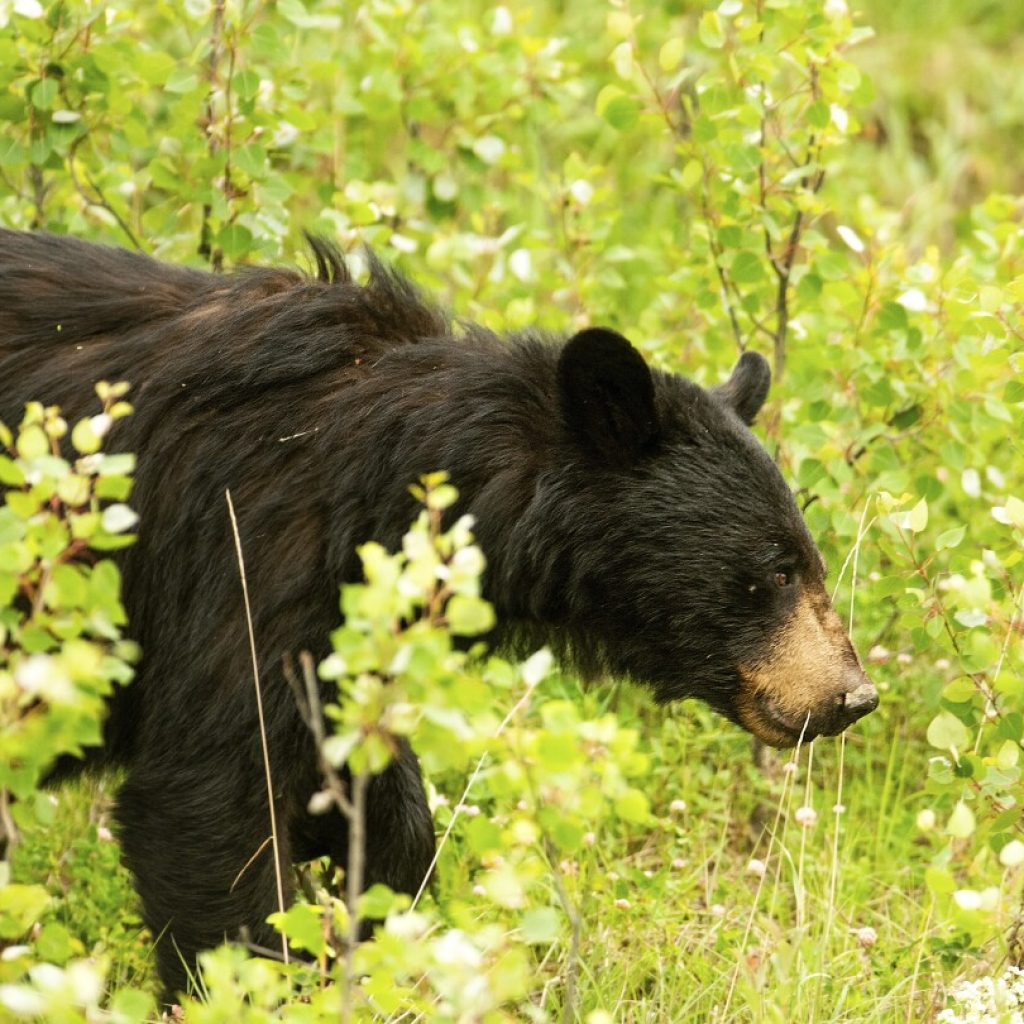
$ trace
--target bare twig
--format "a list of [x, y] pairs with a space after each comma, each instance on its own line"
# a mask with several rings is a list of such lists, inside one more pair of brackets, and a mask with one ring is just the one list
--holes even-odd
[[[226, 0], [215, 0], [210, 35], [210, 47], [207, 65], [207, 79], [209, 87], [207, 97], [203, 129], [206, 135], [209, 155], [215, 156], [218, 146], [213, 127], [215, 118], [214, 105], [214, 96], [218, 79], [218, 68], [221, 52]], [[223, 262], [223, 253], [212, 245], [209, 219], [213, 210], [209, 203], [204, 203], [202, 210], [202, 220], [198, 253], [209, 261], [215, 270], [220, 270]]]
[[354, 955], [359, 939], [359, 925], [358, 902], [363, 887], [365, 848], [365, 810], [368, 776], [364, 773], [351, 773], [351, 795], [352, 813], [349, 818], [348, 863], [346, 870], [346, 902], [348, 909], [348, 934], [345, 949], [342, 992], [342, 1024], [349, 1024], [352, 1014], [352, 996], [355, 978]]
[[[265, 725], [256, 649], [245, 566], [238, 527], [230, 490], [226, 490], [225, 495], [232, 528], [242, 587], [250, 650], [267, 793], [278, 907], [281, 913], [285, 913], [284, 889], [280, 856], [274, 794], [268, 744]], [[282, 956], [285, 963], [289, 961], [287, 941], [282, 934]]]
[[19, 842], [20, 836], [18, 830], [11, 814], [11, 795], [6, 788], [0, 788], [0, 858], [10, 864], [12, 860], [14, 850]]
[[563, 910], [570, 923], [571, 936], [568, 962], [565, 971], [565, 989], [562, 1016], [562, 1024], [571, 1024], [575, 1017], [576, 983], [580, 955], [582, 920], [579, 910], [569, 897], [564, 881], [555, 846], [547, 834], [544, 833], [544, 844], [549, 863], [556, 892]]
[[141, 252], [145, 250], [126, 221], [108, 200], [99, 184], [86, 172], [86, 180], [95, 193], [96, 198], [89, 195], [78, 175], [75, 164], [78, 148], [85, 140], [88, 134], [82, 134], [71, 146], [67, 160], [68, 170], [73, 183], [80, 196], [87, 206], [105, 209], [113, 217], [134, 248]]
[[341, 1021], [348, 1024], [352, 1016], [352, 998], [355, 978], [354, 955], [359, 939], [359, 924], [358, 901], [362, 892], [365, 872], [365, 811], [369, 776], [365, 773], [350, 772], [349, 794], [340, 773], [325, 757], [323, 751], [326, 738], [320, 694], [313, 657], [307, 650], [299, 654], [302, 680], [297, 679], [292, 664], [285, 662], [284, 673], [296, 696], [301, 715], [314, 737], [321, 771], [327, 792], [348, 823], [347, 862], [345, 872], [348, 927], [344, 948]]

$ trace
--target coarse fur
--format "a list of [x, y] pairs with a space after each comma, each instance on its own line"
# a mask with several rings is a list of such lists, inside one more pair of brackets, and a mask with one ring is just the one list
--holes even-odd
[[[141, 518], [137, 544], [119, 555], [131, 633], [144, 649], [137, 680], [113, 700], [100, 761], [127, 768], [116, 810], [126, 859], [136, 878], [147, 923], [159, 935], [158, 967], [168, 991], [182, 988], [196, 952], [246, 928], [255, 943], [273, 944], [265, 918], [276, 904], [272, 855], [260, 850], [269, 830], [241, 589], [225, 499], [231, 489], [246, 563], [279, 819], [287, 824], [282, 861], [346, 856], [346, 828], [338, 816], [312, 817], [305, 808], [320, 783], [311, 740], [282, 675], [282, 662], [305, 649], [322, 658], [338, 618], [338, 586], [360, 576], [356, 545], [373, 538], [395, 549], [416, 511], [408, 486], [427, 471], [448, 470], [488, 561], [483, 586], [498, 615], [493, 643], [519, 654], [548, 643], [564, 664], [591, 678], [608, 674], [647, 684], [661, 701], [697, 696], [773, 744], [840, 729], [873, 706], [859, 663], [824, 592], [822, 561], [779, 471], [748, 429], [768, 391], [766, 361], [747, 352], [726, 384], [708, 391], [677, 375], [652, 370], [620, 334], [593, 328], [564, 341], [526, 331], [502, 338], [476, 325], [454, 325], [400, 276], [371, 258], [368, 282], [356, 284], [335, 248], [315, 240], [316, 278], [288, 269], [247, 269], [219, 276], [65, 238], [0, 231], [0, 420], [16, 424], [28, 399], [60, 405], [69, 422], [95, 412], [94, 381], [129, 380], [136, 413], [115, 425], [109, 446], [139, 455], [133, 503]], [[416, 892], [433, 856], [434, 836], [415, 756], [404, 746], [395, 763], [373, 781], [368, 801], [367, 881]]]

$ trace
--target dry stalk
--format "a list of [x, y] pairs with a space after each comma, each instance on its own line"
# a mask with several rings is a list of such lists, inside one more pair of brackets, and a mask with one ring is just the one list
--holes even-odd
[[[246, 573], [238, 526], [230, 491], [226, 489], [225, 494], [232, 528], [242, 587], [250, 650], [259, 726], [270, 820], [278, 908], [282, 915], [285, 911], [284, 889], [281, 864], [272, 776], [267, 737], [266, 733], [257, 657]], [[282, 958], [285, 963], [289, 962], [287, 942], [282, 934]]]

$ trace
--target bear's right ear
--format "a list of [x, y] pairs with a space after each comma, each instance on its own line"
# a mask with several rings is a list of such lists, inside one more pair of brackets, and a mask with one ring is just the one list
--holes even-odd
[[711, 393], [719, 400], [730, 406], [748, 426], [752, 425], [767, 396], [771, 381], [771, 371], [767, 360], [759, 353], [749, 350], [742, 354], [726, 383], [711, 389]]
[[564, 346], [557, 368], [557, 382], [563, 420], [570, 435], [581, 449], [600, 461], [622, 464], [634, 461], [648, 449], [657, 436], [658, 426], [651, 372], [643, 358], [626, 338], [613, 331], [601, 328], [589, 328], [574, 335]]

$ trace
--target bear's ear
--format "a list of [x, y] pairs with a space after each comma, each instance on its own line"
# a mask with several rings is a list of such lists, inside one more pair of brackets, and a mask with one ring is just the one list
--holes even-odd
[[767, 360], [761, 354], [751, 351], [745, 351], [741, 356], [727, 382], [710, 390], [712, 394], [720, 401], [730, 406], [747, 425], [752, 425], [767, 396], [771, 380], [771, 371]]
[[651, 372], [642, 357], [626, 338], [613, 331], [601, 328], [590, 328], [577, 333], [566, 343], [558, 362], [557, 379], [562, 416], [568, 431], [576, 443], [588, 454], [603, 461], [621, 464], [635, 460], [648, 449], [657, 436], [658, 426]]

